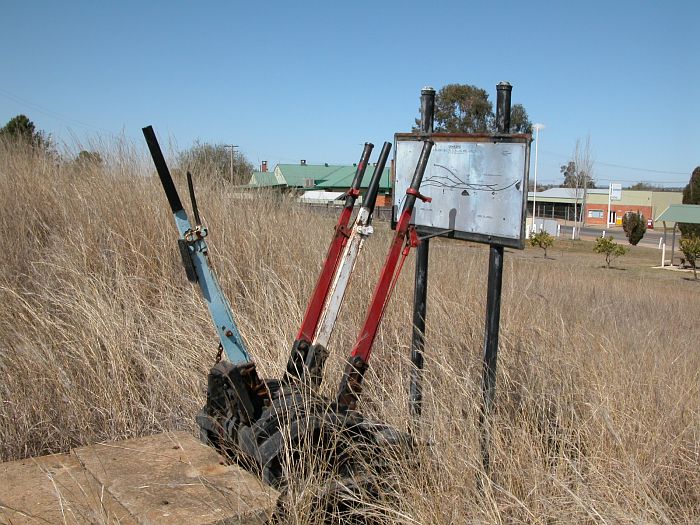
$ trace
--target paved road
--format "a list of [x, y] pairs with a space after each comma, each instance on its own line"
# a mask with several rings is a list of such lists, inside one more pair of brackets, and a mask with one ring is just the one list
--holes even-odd
[[[663, 229], [654, 230], [648, 229], [639, 244], [649, 247], [658, 247], [660, 238], [663, 237]], [[604, 228], [596, 227], [583, 227], [581, 231], [581, 237], [585, 239], [593, 239], [601, 236]], [[621, 241], [626, 240], [625, 234], [622, 228], [618, 226], [606, 229], [606, 235], [612, 235], [616, 240]], [[571, 238], [572, 230], [572, 226], [561, 225], [561, 238]], [[666, 248], [670, 248], [671, 237], [669, 233], [669, 237]]]

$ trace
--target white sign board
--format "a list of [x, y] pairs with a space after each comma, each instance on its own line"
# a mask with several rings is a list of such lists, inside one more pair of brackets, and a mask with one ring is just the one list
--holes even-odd
[[[417, 201], [412, 220], [422, 234], [441, 234], [448, 237], [522, 248], [524, 241], [524, 223], [528, 175], [530, 140], [529, 135], [501, 136], [479, 135], [434, 134], [431, 138], [435, 141], [420, 188], [421, 194], [432, 198], [432, 203]], [[416, 135], [396, 134], [394, 192], [395, 197], [394, 220], [398, 218], [422, 148], [422, 140]]]
[[618, 201], [622, 199], [622, 184], [616, 183], [611, 183], [609, 189], [610, 201]]

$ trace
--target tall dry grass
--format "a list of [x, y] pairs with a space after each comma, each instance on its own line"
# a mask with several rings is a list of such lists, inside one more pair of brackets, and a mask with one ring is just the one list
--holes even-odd
[[[576, 254], [545, 261], [529, 252], [507, 254], [504, 276], [497, 402], [492, 441], [493, 482], [480, 492], [475, 485], [481, 461], [477, 428], [487, 262], [486, 248], [463, 243], [434, 241], [431, 252], [424, 405], [417, 462], [398, 463], [397, 493], [367, 505], [365, 511], [397, 523], [700, 523], [700, 352], [698, 348], [699, 287], [684, 280], [660, 280], [647, 273], [607, 271]], [[0, 461], [65, 450], [78, 444], [142, 435], [167, 429], [195, 429], [194, 414], [203, 403], [205, 378], [216, 352], [216, 339], [197, 291], [184, 279], [175, 245], [176, 234], [165, 198], [146, 157], [126, 144], [113, 144], [101, 152], [108, 162], [99, 168], [58, 162], [30, 150], [0, 143], [0, 224], [2, 228], [0, 307]], [[199, 204], [211, 232], [212, 262], [235, 311], [238, 325], [264, 376], [279, 376], [331, 235], [333, 219], [316, 216], [286, 199], [259, 196], [237, 199], [229, 187], [203, 182], [199, 176]], [[361, 406], [368, 416], [408, 429], [407, 389], [413, 267], [406, 265], [377, 340]], [[334, 394], [345, 357], [359, 328], [390, 238], [387, 225], [377, 225], [377, 233], [366, 245], [333, 340], [323, 390]], [[314, 487], [293, 484], [289, 494], [292, 522], [317, 522], [309, 495]]]

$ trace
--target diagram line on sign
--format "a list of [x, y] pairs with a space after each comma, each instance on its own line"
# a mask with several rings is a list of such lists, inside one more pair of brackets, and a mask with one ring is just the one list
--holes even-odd
[[[461, 179], [458, 175], [449, 168], [440, 164], [434, 164], [434, 166], [445, 170], [452, 176], [432, 176], [427, 178], [423, 184], [423, 187], [434, 186], [432, 187], [470, 190], [475, 191], [488, 191], [493, 193], [497, 192], [501, 192], [515, 186], [519, 191], [520, 181], [517, 179], [505, 186], [499, 187], [495, 184], [480, 184], [470, 183]], [[485, 173], [485, 176], [501, 177], [503, 175]]]

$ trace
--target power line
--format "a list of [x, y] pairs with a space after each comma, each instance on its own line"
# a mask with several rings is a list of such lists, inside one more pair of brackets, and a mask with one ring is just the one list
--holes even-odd
[[[660, 174], [679, 175], [689, 175], [684, 172], [679, 172], [663, 170], [658, 170], [645, 168], [641, 168], [622, 165], [613, 163], [609, 163], [601, 161], [595, 161], [596, 165], [619, 168], [624, 169]], [[545, 150], [541, 152], [556, 156], [562, 158], [569, 159], [572, 157], [569, 155], [563, 155], [563, 154]]]
[[21, 105], [23, 105], [64, 123], [90, 128], [101, 132], [116, 136], [113, 132], [73, 118], [54, 111], [29, 101], [10, 92], [1, 88], [0, 89], [0, 95]]
[[686, 185], [689, 181], [658, 181], [646, 180], [632, 179], [610, 178], [596, 178], [596, 182], [602, 181], [613, 182], [633, 182], [637, 183], [638, 182], [650, 184], [673, 184]]

